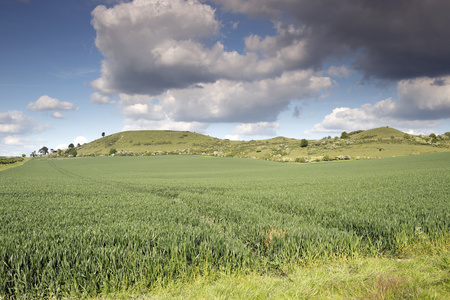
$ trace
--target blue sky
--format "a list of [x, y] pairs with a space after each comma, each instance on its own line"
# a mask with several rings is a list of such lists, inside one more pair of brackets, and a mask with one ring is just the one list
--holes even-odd
[[0, 155], [28, 155], [44, 146], [54, 149], [65, 148], [71, 143], [85, 143], [101, 137], [102, 132], [110, 134], [125, 130], [165, 129], [194, 131], [216, 137], [246, 140], [281, 136], [312, 139], [338, 135], [342, 132], [386, 126], [417, 134], [442, 133], [450, 131], [450, 22], [447, 17], [450, 12], [450, 4], [447, 0], [425, 1], [376, 1], [356, 3], [352, 1], [260, 0], [214, 0], [210, 1], [154, 0], [119, 1], [111, 0], [1, 0], [0, 8]]

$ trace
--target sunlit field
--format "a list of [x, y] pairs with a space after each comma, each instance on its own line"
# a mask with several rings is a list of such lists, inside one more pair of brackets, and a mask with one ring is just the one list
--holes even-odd
[[450, 221], [450, 152], [376, 160], [340, 162], [325, 162], [314, 164], [285, 164], [259, 160], [186, 156], [130, 157], [110, 157], [32, 160], [21, 166], [0, 172], [0, 297], [92, 297], [120, 291], [150, 291], [155, 287], [177, 282], [186, 282], [213, 274], [243, 274], [247, 272], [284, 276], [288, 265], [308, 266], [314, 263], [365, 257], [401, 257], [405, 251], [425, 241], [435, 244], [448, 244]]

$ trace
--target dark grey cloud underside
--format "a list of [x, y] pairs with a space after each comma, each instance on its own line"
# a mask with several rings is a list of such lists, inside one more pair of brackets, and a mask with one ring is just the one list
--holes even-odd
[[[358, 54], [353, 66], [364, 73], [366, 78], [374, 77], [381, 79], [398, 80], [415, 78], [423, 76], [438, 77], [450, 74], [450, 0], [378, 0], [374, 1], [334, 0], [311, 1], [307, 0], [286, 0], [282, 1], [268, 0], [249, 0], [255, 2], [255, 9], [242, 8], [246, 13], [266, 17], [275, 11], [279, 13], [278, 17], [282, 18], [287, 16], [294, 19], [298, 24], [306, 26], [307, 30], [304, 37], [309, 40], [310, 66], [319, 66], [325, 59], [335, 56], [341, 56], [347, 51], [357, 51]], [[234, 11], [240, 11], [239, 5], [227, 4], [225, 0], [213, 0], [225, 7]], [[266, 10], [260, 7], [266, 5]]]

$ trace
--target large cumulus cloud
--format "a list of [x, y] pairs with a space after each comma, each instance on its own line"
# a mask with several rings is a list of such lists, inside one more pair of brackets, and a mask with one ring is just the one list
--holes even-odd
[[[336, 120], [372, 118], [374, 124], [385, 121], [421, 124], [448, 117], [447, 103], [433, 87], [444, 86], [442, 79], [450, 74], [450, 37], [448, 33], [450, 2], [445, 0], [377, 1], [328, 0], [320, 1], [294, 0], [134, 0], [111, 7], [99, 6], [92, 12], [92, 23], [97, 33], [96, 45], [105, 57], [101, 70], [102, 76], [92, 83], [97, 92], [93, 94], [91, 102], [113, 104], [109, 97], [118, 94], [120, 99], [118, 103], [125, 118], [125, 129], [191, 129], [204, 130], [211, 123], [231, 122], [244, 124], [236, 127], [236, 132], [273, 132], [278, 127], [266, 124], [276, 124], [278, 115], [290, 105], [291, 101], [319, 97], [333, 86], [333, 81], [323, 73], [335, 77], [347, 77], [353, 71], [347, 67], [329, 66], [330, 62], [350, 59], [353, 69], [361, 71], [366, 79], [374, 78], [396, 82], [398, 86], [398, 100], [388, 99], [359, 108], [338, 108], [311, 131], [319, 132], [325, 130], [340, 130], [341, 124]], [[241, 52], [229, 50], [225, 45], [221, 31], [224, 25], [217, 18], [216, 8], [255, 17], [272, 19], [276, 34], [264, 36], [249, 34], [242, 41], [244, 47]], [[326, 64], [329, 71], [320, 73]], [[272, 126], [273, 130], [260, 130]]]
[[[97, 32], [96, 45], [105, 57], [102, 66], [102, 76], [91, 84], [102, 94], [120, 94], [120, 104], [127, 119], [127, 128], [140, 128], [145, 124], [160, 124], [159, 129], [178, 122], [199, 122], [203, 124], [219, 122], [274, 122], [279, 112], [286, 108], [292, 100], [318, 97], [323, 89], [329, 89], [332, 85], [330, 78], [318, 75], [305, 65], [310, 54], [304, 50], [305, 44], [301, 38], [302, 29], [276, 23], [277, 37], [248, 36], [245, 40], [245, 53], [225, 50], [224, 45], [218, 41], [222, 24], [217, 20], [215, 10], [210, 6], [197, 1], [169, 0], [136, 0], [109, 8], [98, 6], [92, 13], [92, 23]], [[100, 94], [96, 94], [98, 99], [103, 99]]]

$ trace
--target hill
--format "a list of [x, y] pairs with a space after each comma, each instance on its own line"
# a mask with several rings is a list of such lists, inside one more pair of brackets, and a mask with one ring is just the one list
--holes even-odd
[[163, 151], [167, 152], [191, 148], [200, 145], [216, 144], [220, 139], [209, 137], [205, 135], [190, 132], [172, 131], [164, 131], [150, 130], [148, 131], [129, 131], [116, 133], [96, 140], [90, 143], [81, 146], [77, 149], [79, 154], [103, 155], [108, 154], [111, 148], [125, 152], [135, 152], [141, 155], [147, 152], [152, 152]]
[[325, 137], [319, 140], [309, 140], [306, 147], [301, 147], [301, 140], [283, 137], [278, 137], [265, 140], [237, 141], [216, 138], [201, 134], [184, 131], [162, 131], [156, 130], [119, 132], [80, 146], [76, 148], [78, 156], [103, 156], [112, 154], [121, 156], [128, 155], [196, 155], [228, 157], [254, 158], [268, 160], [293, 162], [294, 161], [303, 162], [357, 159], [367, 159], [450, 151], [450, 138], [446, 135], [439, 135], [435, 139], [427, 136], [418, 136], [410, 135], [396, 129], [388, 127], [381, 127], [364, 131], [350, 132], [348, 139]]
[[357, 139], [378, 138], [390, 138], [393, 136], [398, 137], [402, 137], [406, 134], [405, 133], [399, 130], [392, 128], [385, 126], [387, 127], [381, 127], [355, 133], [355, 134], [350, 133], [351, 138]]

